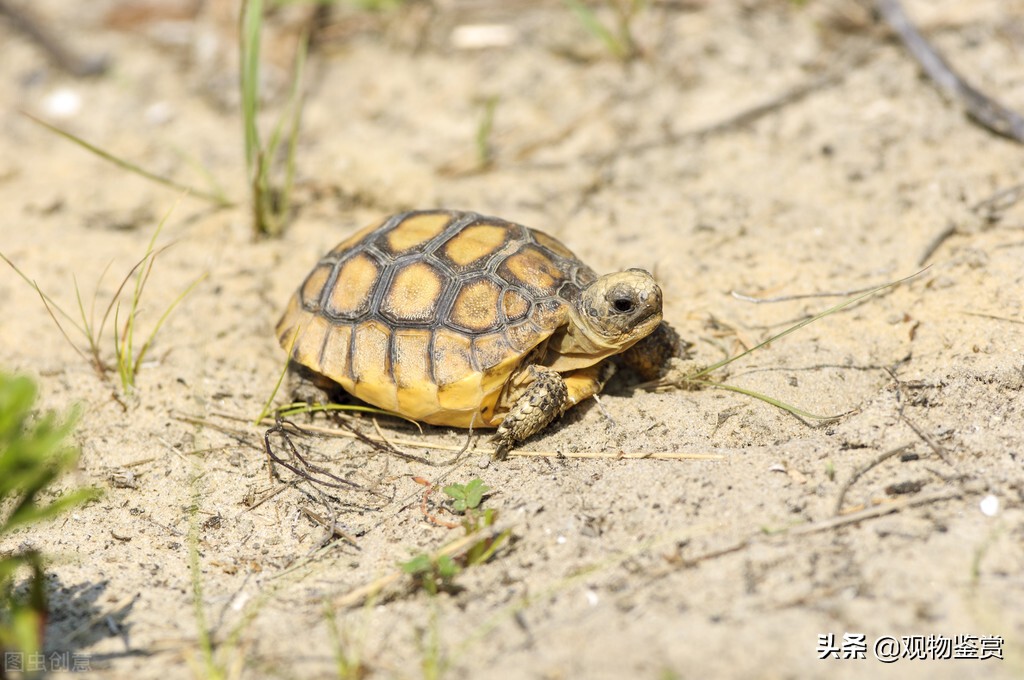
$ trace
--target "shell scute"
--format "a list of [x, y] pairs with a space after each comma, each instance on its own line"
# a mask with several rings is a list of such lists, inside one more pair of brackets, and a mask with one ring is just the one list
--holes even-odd
[[398, 327], [409, 323], [428, 322], [435, 318], [442, 294], [448, 280], [444, 273], [434, 266], [425, 261], [413, 260], [401, 266], [394, 274], [383, 295], [379, 313]]
[[462, 283], [455, 297], [449, 316], [451, 324], [457, 328], [475, 334], [498, 330], [502, 321], [499, 301], [502, 294], [502, 288], [494, 281], [485, 276]]
[[357, 252], [352, 256], [340, 263], [337, 274], [330, 286], [325, 288], [321, 304], [324, 311], [327, 315], [338, 319], [351, 320], [366, 314], [369, 310], [372, 296], [383, 273], [383, 265], [372, 255], [365, 252]]

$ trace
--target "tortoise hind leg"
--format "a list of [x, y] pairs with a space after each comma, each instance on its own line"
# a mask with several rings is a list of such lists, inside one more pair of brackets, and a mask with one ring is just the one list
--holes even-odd
[[533, 366], [529, 369], [536, 377], [515, 402], [499, 426], [493, 439], [497, 444], [496, 457], [502, 460], [512, 446], [541, 431], [552, 421], [563, 414], [566, 409], [599, 392], [615, 370], [614, 364], [606, 362], [598, 365], [575, 371], [565, 376], [550, 370]]
[[287, 387], [289, 395], [293, 402], [304, 403], [311, 405], [329, 403], [347, 403], [350, 399], [342, 387], [334, 381], [294, 361], [289, 361], [287, 381]]

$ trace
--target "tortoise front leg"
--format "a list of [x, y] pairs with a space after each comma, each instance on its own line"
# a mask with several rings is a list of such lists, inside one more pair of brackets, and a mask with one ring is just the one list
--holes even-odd
[[649, 335], [635, 344], [629, 349], [619, 355], [619, 360], [626, 366], [634, 370], [644, 380], [653, 380], [658, 378], [662, 373], [668, 369], [673, 358], [682, 358], [686, 356], [686, 347], [676, 331], [666, 322], [662, 321], [656, 329]]
[[635, 344], [629, 349], [616, 357], [623, 365], [635, 371], [644, 381], [651, 382], [657, 381], [661, 384], [683, 389], [695, 389], [694, 385], [688, 378], [703, 369], [705, 366], [690, 358], [688, 350], [692, 343], [682, 340], [676, 331], [667, 323], [663, 321], [650, 335]]
[[600, 392], [615, 370], [614, 364], [605, 362], [599, 365], [575, 371], [565, 376], [545, 368], [532, 365], [529, 369], [535, 378], [513, 405], [498, 428], [493, 440], [497, 443], [496, 457], [502, 460], [512, 446], [539, 432], [571, 406]]

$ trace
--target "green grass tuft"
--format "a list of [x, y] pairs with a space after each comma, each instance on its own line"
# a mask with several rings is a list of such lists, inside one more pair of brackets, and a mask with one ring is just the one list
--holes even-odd
[[[69, 492], [47, 501], [54, 483], [62, 474], [76, 467], [79, 451], [65, 441], [77, 422], [77, 409], [62, 419], [52, 412], [32, 418], [38, 388], [28, 377], [0, 374], [0, 541], [18, 530], [28, 530], [99, 495], [96, 489], [81, 489]], [[0, 658], [7, 651], [29, 655], [40, 653], [47, 608], [42, 555], [36, 550], [20, 549], [0, 556]], [[15, 594], [15, 579], [20, 569], [29, 571], [27, 594]]]
[[[124, 393], [131, 392], [143, 361], [152, 346], [157, 334], [172, 312], [208, 275], [203, 274], [194, 281], [165, 309], [139, 347], [135, 346], [137, 326], [143, 294], [157, 258], [168, 246], [156, 248], [156, 241], [171, 211], [158, 224], [142, 258], [129, 270], [110, 299], [100, 321], [96, 322], [95, 313], [96, 293], [109, 267], [99, 276], [88, 313], [76, 279], [74, 284], [78, 317], [71, 315], [40, 288], [38, 284], [0, 252], [0, 257], [37, 293], [51, 318], [68, 343], [92, 366], [101, 379], [106, 379], [111, 369], [116, 367]], [[112, 366], [102, 350], [102, 338], [111, 315], [113, 322], [114, 361]], [[122, 295], [134, 276], [134, 283], [123, 324], [120, 316]], [[82, 337], [78, 342], [72, 336], [72, 332]]]
[[[291, 213], [291, 194], [294, 182], [296, 149], [303, 107], [302, 81], [308, 47], [308, 34], [302, 37], [295, 59], [291, 93], [286, 107], [273, 129], [265, 145], [261, 141], [258, 123], [260, 107], [260, 49], [265, 5], [263, 0], [243, 0], [239, 26], [240, 72], [239, 85], [241, 96], [244, 147], [248, 177], [251, 188], [253, 229], [256, 234], [266, 236], [279, 236], [284, 230]], [[284, 158], [283, 177], [275, 177], [275, 162], [283, 142], [287, 142]]]

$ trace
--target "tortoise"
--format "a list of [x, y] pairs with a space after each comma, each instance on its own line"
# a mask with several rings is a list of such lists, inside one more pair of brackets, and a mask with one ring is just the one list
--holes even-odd
[[275, 330], [281, 345], [290, 352], [290, 369], [332, 394], [339, 387], [364, 402], [418, 421], [444, 426], [496, 428], [497, 455], [541, 430], [570, 407], [600, 392], [617, 367], [614, 358], [652, 380], [682, 351], [678, 335], [662, 319], [662, 292], [649, 272], [634, 268], [600, 277], [556, 238], [519, 224], [470, 212], [428, 210], [399, 213], [355, 233], [324, 255], [290, 300]]

